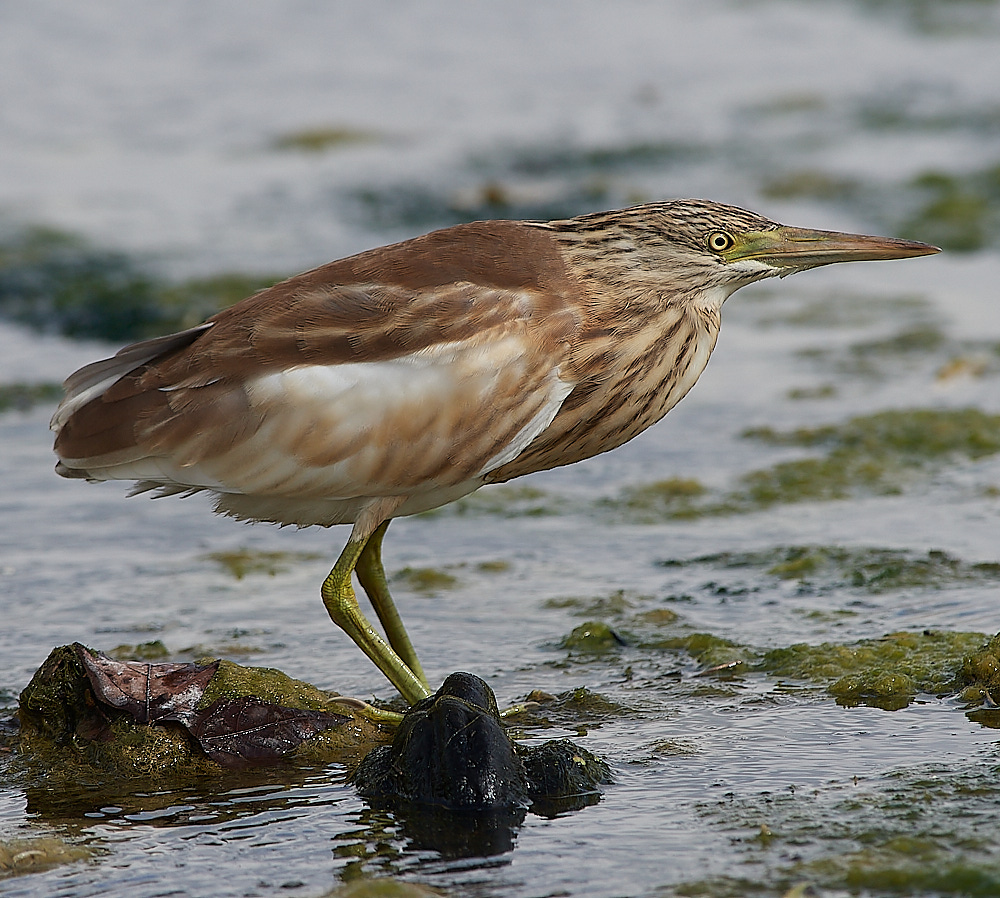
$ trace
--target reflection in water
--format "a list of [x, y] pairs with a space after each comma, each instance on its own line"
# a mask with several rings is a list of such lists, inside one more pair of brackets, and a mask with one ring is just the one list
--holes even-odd
[[409, 847], [419, 850], [427, 849], [436, 851], [445, 858], [489, 857], [502, 854], [513, 850], [517, 832], [527, 813], [522, 809], [491, 811], [455, 811], [437, 808], [415, 807], [397, 811], [402, 834], [409, 840]]
[[[11, 786], [16, 782], [24, 793], [26, 817], [63, 837], [102, 851], [118, 840], [115, 833], [174, 830], [187, 844], [244, 840], [255, 831], [266, 843], [277, 821], [307, 820], [320, 836], [305, 852], [333, 843], [333, 857], [343, 862], [339, 875], [348, 880], [357, 872], [398, 873], [443, 862], [464, 861], [462, 868], [478, 867], [477, 858], [490, 867], [513, 850], [527, 811], [522, 806], [497, 810], [453, 810], [404, 802], [391, 810], [380, 804], [355, 810], [344, 807], [359, 802], [354, 788], [345, 783], [345, 771], [339, 764], [316, 768], [290, 766], [236, 771], [165, 789], [163, 781], [136, 779], [127, 782], [52, 776], [51, 772], [23, 768], [14, 776], [5, 776]], [[532, 803], [531, 812], [544, 817], [560, 816], [598, 802], [601, 796], [597, 792]], [[344, 819], [351, 820], [351, 828], [341, 831]]]
[[497, 856], [513, 850], [518, 830], [525, 818], [525, 810], [483, 811], [452, 810], [435, 807], [408, 805], [392, 809], [373, 807], [361, 812], [357, 818], [364, 828], [345, 833], [336, 839], [341, 844], [335, 853], [381, 862], [398, 859], [404, 852], [433, 852], [445, 859], [456, 859]]
[[120, 781], [71, 782], [43, 777], [31, 777], [24, 788], [27, 813], [42, 822], [59, 825], [78, 824], [82, 821], [99, 821], [107, 825], [141, 823], [152, 826], [218, 825], [258, 815], [273, 816], [276, 811], [289, 812], [342, 801], [354, 794], [345, 786], [342, 768], [332, 765], [323, 769], [287, 767], [242, 771], [173, 788], [163, 788], [162, 782], [135, 780], [124, 783]]
[[424, 875], [460, 870], [466, 871], [508, 865], [525, 811], [483, 812], [453, 811], [410, 806], [391, 810], [379, 807], [368, 807], [352, 816], [358, 826], [334, 837], [334, 857], [347, 860], [339, 875], [342, 880], [349, 881], [374, 874], [396, 876], [418, 872]]
[[[360, 826], [335, 837], [334, 856], [351, 859], [342, 874], [345, 880], [360, 874], [362, 868], [378, 867], [383, 873], [398, 874], [417, 866], [424, 870], [439, 861], [467, 861], [461, 865], [464, 870], [483, 865], [494, 866], [501, 855], [512, 852], [527, 812], [520, 808], [495, 811], [458, 810], [409, 803], [391, 808], [381, 805], [370, 806], [357, 814], [356, 819]], [[594, 793], [534, 802], [531, 813], [552, 819], [595, 804], [601, 800], [601, 793]], [[477, 857], [484, 864], [475, 864]]]
[[[512, 852], [527, 812], [521, 808], [496, 812], [447, 810], [408, 804], [391, 810], [381, 807], [344, 808], [358, 802], [355, 790], [346, 784], [343, 768], [335, 764], [322, 769], [287, 767], [237, 772], [175, 788], [165, 788], [150, 781], [114, 782], [74, 782], [21, 773], [27, 817], [60, 837], [102, 851], [118, 841], [115, 833], [131, 833], [130, 839], [150, 829], [175, 831], [188, 844], [222, 844], [231, 840], [244, 840], [254, 831], [266, 842], [277, 821], [307, 820], [319, 837], [301, 848], [305, 857], [332, 844], [340, 878], [346, 881], [362, 873], [399, 874], [419, 868], [425, 872], [436, 864], [462, 861], [463, 869], [495, 865], [501, 856]], [[556, 816], [600, 801], [599, 793], [531, 807], [540, 816]]]

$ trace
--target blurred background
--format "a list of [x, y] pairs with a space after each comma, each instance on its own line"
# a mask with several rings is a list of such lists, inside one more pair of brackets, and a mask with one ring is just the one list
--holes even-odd
[[[177, 2], [153, 6], [103, 1], [85, 5], [44, 1], [7, 6], [0, 14], [3, 90], [0, 118], [0, 221], [8, 248], [34, 226], [85, 239], [94, 250], [121, 250], [157, 273], [180, 278], [223, 273], [288, 274], [365, 248], [455, 222], [484, 217], [551, 218], [677, 196], [708, 197], [749, 206], [778, 219], [805, 225], [859, 227], [912, 236], [967, 253], [996, 246], [1000, 197], [1000, 102], [997, 98], [996, 5], [986, 0], [852, 0], [848, 2], [648, 2], [545, 4], [513, 2], [478, 8], [459, 3]], [[9, 259], [0, 289], [0, 313], [12, 304]]]
[[[79, 640], [95, 648], [181, 659], [213, 654], [279, 668], [325, 687], [368, 697], [392, 692], [327, 620], [316, 591], [347, 531], [281, 531], [213, 518], [207, 500], [125, 501], [121, 485], [88, 486], [55, 478], [47, 423], [69, 372], [134, 340], [183, 328], [280, 277], [374, 246], [477, 218], [555, 218], [673, 197], [703, 197], [747, 207], [789, 225], [910, 237], [942, 246], [943, 255], [899, 263], [839, 266], [745, 289], [728, 302], [718, 350], [695, 390], [662, 424], [613, 454], [482, 493], [440, 513], [393, 524], [385, 556], [400, 607], [433, 681], [464, 667], [488, 678], [504, 705], [538, 687], [568, 699], [557, 717], [524, 737], [571, 736], [612, 762], [618, 781], [597, 807], [551, 821], [530, 815], [504, 859], [450, 860], [414, 844], [389, 816], [368, 810], [336, 769], [228, 786], [52, 788], [16, 777], [0, 754], [0, 840], [48, 833], [91, 851], [95, 861], [0, 881], [0, 895], [177, 894], [315, 894], [358, 877], [394, 875], [463, 895], [986, 895], [1000, 892], [995, 826], [997, 742], [957, 698], [963, 650], [996, 632], [1000, 545], [1000, 4], [994, 0], [803, 0], [400, 2], [34, 0], [0, 5], [0, 706], [9, 707], [53, 646]], [[914, 634], [917, 655], [942, 632], [953, 654], [922, 656], [898, 696], [830, 691], [899, 631]], [[822, 647], [822, 663], [781, 666], [770, 653]]]

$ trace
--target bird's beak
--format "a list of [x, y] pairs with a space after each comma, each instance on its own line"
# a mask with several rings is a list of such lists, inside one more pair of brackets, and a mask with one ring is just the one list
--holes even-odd
[[780, 226], [772, 230], [739, 234], [735, 246], [725, 254], [727, 261], [753, 259], [778, 269], [784, 274], [839, 262], [902, 259], [941, 252], [938, 247], [919, 242], [900, 239]]

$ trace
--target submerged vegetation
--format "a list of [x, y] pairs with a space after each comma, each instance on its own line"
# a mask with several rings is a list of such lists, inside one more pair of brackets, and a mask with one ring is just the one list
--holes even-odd
[[840, 705], [865, 704], [890, 710], [906, 706], [919, 693], [942, 695], [955, 693], [965, 685], [962, 674], [969, 655], [982, 647], [985, 637], [980, 633], [925, 631], [921, 633], [898, 632], [848, 645], [825, 643], [818, 645], [799, 644], [765, 652], [754, 667], [773, 677], [801, 679], [828, 684], [827, 689]]
[[462, 179], [464, 187], [429, 185], [425, 182], [392, 183], [359, 188], [348, 198], [360, 221], [369, 228], [423, 230], [483, 219], [562, 219], [603, 208], [631, 205], [653, 199], [638, 186], [646, 175], [698, 158], [707, 149], [686, 142], [658, 141], [623, 145], [591, 146], [545, 144], [510, 147], [469, 159]]
[[778, 447], [790, 447], [821, 452], [782, 462], [743, 474], [731, 490], [715, 491], [694, 478], [670, 478], [627, 487], [616, 496], [583, 501], [531, 486], [507, 485], [488, 487], [430, 514], [483, 514], [510, 517], [538, 516], [579, 512], [631, 523], [648, 523], [760, 511], [777, 504], [897, 494], [935, 472], [949, 461], [974, 461], [1000, 453], [1000, 417], [975, 408], [953, 409], [893, 409], [848, 419], [845, 423], [782, 432], [766, 426], [747, 430], [741, 436]]
[[725, 553], [699, 558], [695, 562], [730, 568], [754, 567], [782, 580], [795, 579], [807, 587], [826, 591], [833, 588], [846, 588], [872, 594], [905, 589], [938, 589], [960, 584], [1000, 583], [1000, 562], [965, 562], [939, 550], [931, 550], [924, 554], [882, 548], [826, 546], [797, 546], [746, 553]]
[[464, 515], [469, 514], [486, 514], [507, 517], [535, 517], [563, 513], [568, 510], [568, 502], [562, 498], [535, 487], [522, 484], [502, 484], [479, 490], [447, 506], [423, 513], [427, 515], [450, 514]]
[[776, 502], [843, 498], [857, 493], [882, 494], [898, 492], [914, 475], [947, 458], [977, 459], [1000, 452], [1000, 415], [991, 415], [974, 408], [962, 409], [923, 409], [893, 410], [853, 418], [841, 425], [807, 428], [781, 433], [769, 428], [759, 428], [747, 431], [742, 435], [776, 445], [823, 449], [824, 456], [779, 463], [769, 469], [749, 473], [743, 479], [743, 489], [730, 497], [737, 505], [745, 503], [752, 507], [763, 507]]
[[957, 174], [935, 170], [925, 172], [914, 179], [909, 186], [922, 198], [919, 207], [903, 225], [901, 229], [903, 236], [919, 233], [925, 242], [930, 242], [952, 251], [973, 251], [995, 244], [1000, 225], [1000, 164], [985, 169], [967, 173]]
[[[823, 596], [823, 613], [807, 615], [820, 626], [818, 633], [836, 632], [838, 618], [857, 615], [858, 598], [937, 591], [957, 587], [994, 587], [1000, 583], [1000, 563], [967, 562], [940, 551], [917, 553], [884, 548], [820, 546], [781, 547], [744, 553], [725, 553], [663, 562], [690, 590], [688, 595], [660, 598], [615, 592], [607, 596], [550, 600], [545, 605], [588, 617], [559, 643], [569, 663], [654, 664], [665, 654], [677, 657], [680, 688], [689, 692], [706, 677], [717, 683], [751, 677], [821, 688], [842, 706], [867, 705], [893, 711], [908, 706], [917, 696], [954, 696], [973, 710], [968, 716], [986, 726], [1000, 726], [991, 691], [1000, 686], [1000, 637], [988, 638], [984, 633], [939, 630], [899, 631], [872, 638], [762, 646], [697, 629], [697, 605], [757, 594], [759, 600], [782, 591], [781, 581], [796, 580], [795, 594], [806, 603], [808, 596]], [[692, 589], [698, 570], [709, 579]], [[692, 603], [690, 613], [676, 602]]]
[[236, 580], [241, 580], [247, 576], [261, 574], [272, 576], [285, 572], [299, 563], [315, 561], [323, 557], [321, 553], [297, 551], [269, 551], [241, 548], [236, 550], [211, 552], [205, 555], [204, 559], [214, 562]]
[[[770, 649], [747, 645], [709, 633], [692, 631], [682, 618], [652, 627], [636, 616], [622, 621], [628, 629], [618, 630], [602, 620], [589, 621], [574, 628], [559, 644], [576, 663], [601, 657], [605, 662], [631, 648], [631, 654], [676, 654], [693, 659], [697, 669], [688, 676], [726, 678], [762, 675], [783, 685], [790, 681], [822, 688], [841, 706], [867, 705], [893, 711], [907, 706], [919, 695], [957, 697], [973, 708], [985, 704], [988, 719], [980, 721], [989, 726], [1000, 726], [990, 690], [1000, 684], [1000, 639], [989, 640], [983, 633], [946, 631], [898, 632], [847, 643], [825, 642], [817, 644], [801, 643]], [[971, 711], [970, 716], [985, 712]]]
[[93, 847], [54, 836], [42, 836], [33, 838], [20, 838], [0, 841], [0, 878], [38, 872], [49, 868], [92, 858], [98, 853]]
[[819, 450], [823, 453], [781, 462], [743, 475], [735, 489], [716, 495], [695, 480], [668, 480], [627, 488], [617, 499], [603, 499], [601, 506], [631, 521], [642, 522], [757, 511], [779, 503], [837, 500], [861, 496], [894, 494], [949, 460], [974, 460], [1000, 453], [1000, 417], [974, 408], [892, 410], [852, 418], [842, 424], [780, 432], [766, 426], [745, 431], [742, 436], [773, 445]]
[[15, 383], [0, 384], [0, 413], [11, 411], [27, 411], [39, 404], [55, 403], [62, 398], [63, 390], [61, 384], [44, 382], [38, 383], [13, 382]]
[[701, 819], [724, 831], [740, 846], [735, 866], [724, 875], [675, 885], [665, 895], [743, 898], [748, 895], [807, 896], [811, 894], [977, 896], [984, 898], [1000, 893], [1000, 839], [989, 823], [1000, 795], [994, 767], [958, 758], [944, 763], [931, 759], [925, 764], [874, 780], [859, 776], [848, 782], [833, 781], [814, 791], [793, 790], [745, 795], [730, 794], [700, 803]]
[[852, 642], [799, 643], [772, 649], [746, 645], [711, 633], [692, 631], [683, 618], [651, 628], [638, 617], [623, 622], [632, 629], [619, 631], [603, 621], [589, 621], [574, 628], [559, 644], [575, 662], [615, 656], [631, 647], [631, 655], [667, 653], [689, 657], [697, 666], [689, 676], [729, 679], [763, 675], [779, 684], [794, 682], [819, 687], [843, 706], [867, 705], [893, 711], [906, 707], [919, 695], [958, 697], [968, 705], [977, 708], [985, 702], [989, 719], [981, 722], [989, 726], [1000, 726], [990, 691], [1000, 682], [998, 655], [1000, 644], [981, 633], [944, 631], [898, 632]]
[[53, 229], [34, 228], [0, 242], [0, 316], [48, 333], [121, 342], [136, 340], [192, 326], [218, 310], [273, 283], [278, 278], [237, 274], [225, 274], [173, 283], [144, 269], [132, 257], [117, 251], [97, 248], [76, 237]]
[[348, 127], [347, 126], [318, 126], [284, 133], [277, 136], [271, 141], [270, 147], [277, 151], [295, 151], [318, 154], [345, 147], [377, 142], [382, 138], [375, 132]]

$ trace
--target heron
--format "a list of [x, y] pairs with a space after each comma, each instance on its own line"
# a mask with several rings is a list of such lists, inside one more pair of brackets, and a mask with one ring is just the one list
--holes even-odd
[[[664, 417], [694, 386], [716, 345], [725, 299], [745, 285], [837, 262], [898, 259], [937, 253], [939, 248], [909, 240], [789, 227], [742, 208], [704, 200], [674, 200], [550, 221], [484, 221], [465, 223], [354, 255], [292, 277], [224, 309], [194, 328], [133, 344], [70, 375], [52, 422], [58, 474], [73, 478], [134, 481], [133, 494], [213, 494], [216, 511], [237, 519], [299, 526], [352, 524], [350, 536], [320, 590], [328, 615], [377, 666], [411, 706], [432, 692], [390, 592], [382, 560], [383, 539], [391, 519], [434, 509], [490, 484], [581, 461], [624, 444]], [[352, 576], [369, 597], [385, 636], [362, 613]]]

